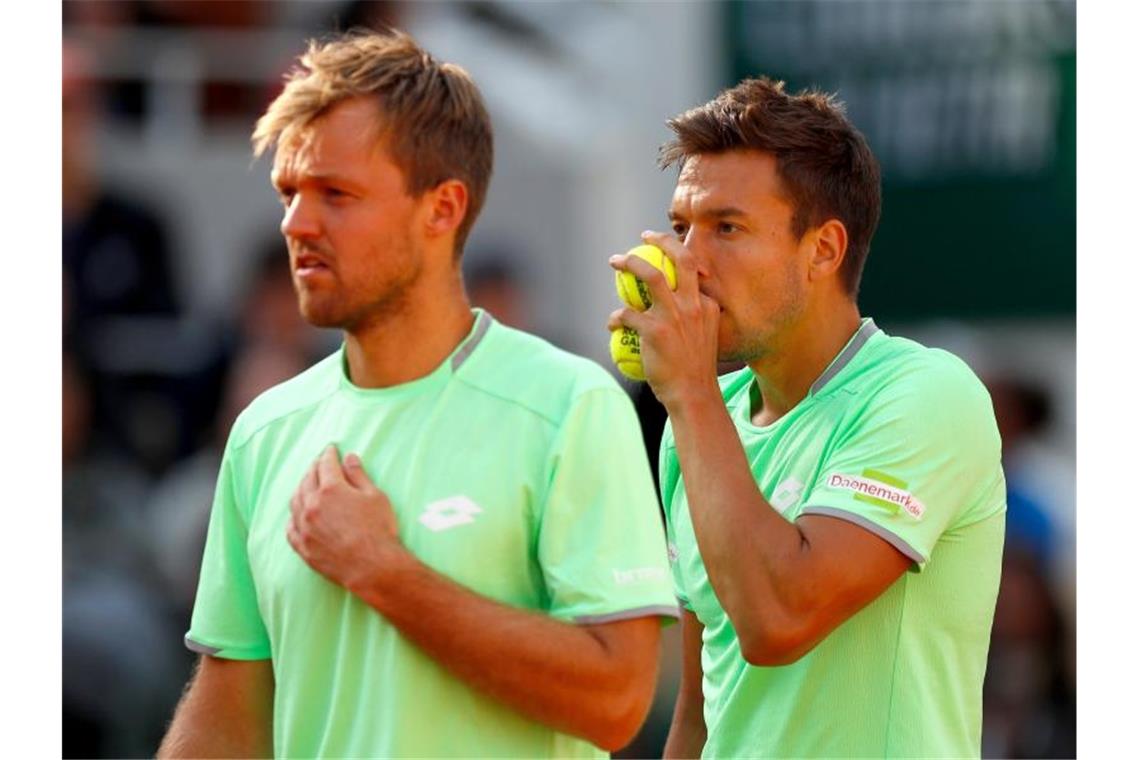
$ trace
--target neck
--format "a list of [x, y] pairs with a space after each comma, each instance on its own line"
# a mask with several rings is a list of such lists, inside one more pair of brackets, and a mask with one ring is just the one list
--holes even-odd
[[357, 387], [370, 388], [388, 387], [412, 381], [430, 374], [456, 347], [472, 329], [474, 316], [463, 289], [457, 267], [452, 274], [428, 286], [429, 277], [422, 277], [406, 298], [401, 308], [377, 317], [345, 331], [345, 349], [350, 379]]
[[789, 411], [807, 395], [812, 385], [834, 359], [859, 328], [861, 320], [856, 303], [845, 299], [839, 308], [832, 307], [809, 315], [780, 337], [778, 342], [761, 358], [748, 364], [756, 378], [762, 401], [760, 408], [753, 410], [753, 423], [761, 426], [773, 423]]

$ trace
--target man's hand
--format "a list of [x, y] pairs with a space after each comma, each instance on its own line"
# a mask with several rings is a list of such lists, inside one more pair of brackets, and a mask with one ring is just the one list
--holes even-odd
[[369, 479], [358, 456], [352, 453], [345, 457], [343, 469], [336, 446], [329, 445], [305, 475], [290, 502], [291, 516], [287, 526], [287, 539], [299, 556], [316, 571], [352, 592], [384, 569], [384, 557], [394, 549], [402, 549], [398, 536], [398, 526], [389, 499]]
[[610, 265], [615, 269], [629, 272], [645, 282], [650, 290], [654, 302], [648, 310], [640, 312], [628, 307], [617, 310], [610, 315], [608, 326], [612, 331], [626, 325], [640, 334], [642, 361], [646, 378], [655, 394], [672, 414], [673, 405], [687, 398], [711, 392], [719, 399], [720, 395], [717, 383], [717, 363], [720, 308], [714, 300], [699, 291], [700, 272], [695, 258], [673, 235], [647, 232], [642, 234], [644, 242], [659, 246], [673, 262], [677, 273], [677, 290], [671, 290], [662, 272], [638, 257], [625, 255], [611, 256]]
[[595, 624], [575, 624], [496, 601], [475, 592], [417, 560], [399, 541], [396, 520], [388, 498], [365, 476], [358, 457], [350, 453], [341, 466], [336, 448], [329, 446], [305, 476], [291, 501], [292, 516], [287, 529], [288, 541], [306, 563], [368, 604], [407, 639], [461, 680], [534, 721], [586, 739], [612, 752], [627, 744], [644, 721], [652, 699], [658, 651], [660, 621], [653, 615]]

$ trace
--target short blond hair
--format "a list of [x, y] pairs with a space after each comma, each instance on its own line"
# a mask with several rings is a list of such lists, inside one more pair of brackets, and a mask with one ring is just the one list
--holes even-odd
[[361, 96], [374, 97], [379, 109], [376, 139], [387, 138], [391, 156], [404, 175], [408, 192], [415, 197], [451, 178], [464, 182], [468, 192], [468, 210], [456, 233], [455, 255], [459, 255], [485, 199], [493, 164], [493, 138], [490, 119], [477, 86], [467, 72], [455, 64], [437, 62], [408, 35], [395, 29], [384, 32], [356, 30], [311, 42], [297, 65], [287, 74], [285, 88], [258, 120], [251, 139], [256, 157], [290, 139], [293, 134], [341, 101]]

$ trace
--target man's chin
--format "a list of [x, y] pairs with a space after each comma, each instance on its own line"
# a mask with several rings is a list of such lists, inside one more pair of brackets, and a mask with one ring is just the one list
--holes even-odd
[[300, 305], [301, 316], [312, 326], [320, 328], [342, 328], [348, 321], [342, 310], [327, 307], [302, 301]]
[[[722, 368], [731, 366], [735, 369], [739, 369], [745, 365], [762, 359], [767, 353], [766, 349], [756, 341], [748, 345], [742, 341], [734, 341], [728, 342], [722, 341], [718, 347], [717, 362]], [[721, 374], [729, 370], [722, 369]]]

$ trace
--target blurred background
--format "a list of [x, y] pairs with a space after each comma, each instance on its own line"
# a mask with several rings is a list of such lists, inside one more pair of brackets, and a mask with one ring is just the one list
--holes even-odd
[[[1001, 430], [1009, 492], [1008, 538], [985, 689], [983, 757], [1075, 757], [1075, 421], [1076, 67], [1074, 3], [1039, 0], [876, 2], [228, 2], [74, 0], [63, 3], [63, 756], [126, 757], [153, 755], [195, 658], [183, 648], [220, 452], [233, 418], [253, 397], [336, 348], [338, 335], [306, 326], [297, 315], [266, 161], [251, 162], [248, 134], [307, 38], [331, 30], [390, 24], [406, 29], [437, 57], [466, 66], [483, 90], [496, 129], [496, 176], [463, 260], [470, 296], [500, 319], [609, 366], [605, 319], [617, 303], [606, 258], [635, 244], [642, 228], [662, 229], [675, 175], [655, 168], [656, 147], [668, 137], [664, 119], [707, 100], [742, 77], [761, 73], [838, 93], [883, 165], [884, 205], [859, 303], [885, 330], [959, 353], [989, 385]], [[657, 703], [644, 730], [623, 757], [660, 756], [678, 677], [679, 630], [667, 632]], [[644, 387], [626, 385], [640, 412], [653, 466], [664, 413]]]

